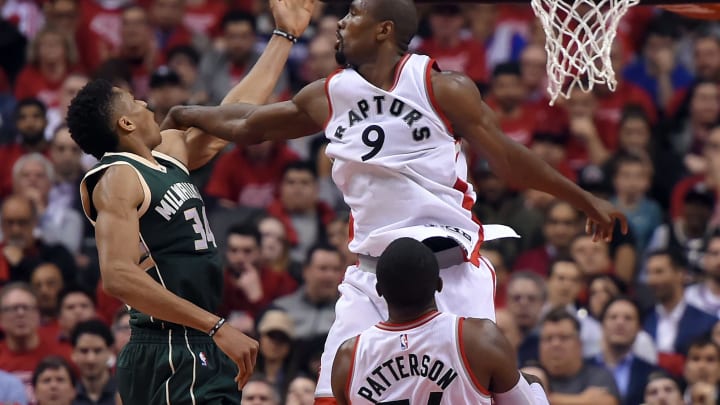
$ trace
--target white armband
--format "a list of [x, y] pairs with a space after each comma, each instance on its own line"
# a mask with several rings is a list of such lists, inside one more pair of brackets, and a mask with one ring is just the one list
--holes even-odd
[[504, 393], [493, 393], [493, 397], [497, 405], [550, 405], [543, 387], [538, 383], [528, 384], [527, 380], [521, 375], [517, 384], [510, 390]]

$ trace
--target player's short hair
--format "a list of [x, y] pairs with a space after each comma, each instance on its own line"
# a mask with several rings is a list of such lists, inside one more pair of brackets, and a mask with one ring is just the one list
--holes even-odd
[[418, 30], [419, 22], [416, 6], [412, 0], [374, 0], [373, 4], [370, 8], [370, 13], [378, 22], [387, 21], [391, 21], [394, 25], [397, 44], [399, 48], [403, 53], [408, 51], [410, 43]]
[[69, 106], [67, 116], [67, 123], [73, 140], [81, 147], [83, 151], [99, 159], [107, 152], [112, 152], [117, 150], [119, 139], [112, 122], [113, 114], [113, 102], [116, 95], [110, 82], [102, 79], [97, 79], [90, 82], [80, 90]]
[[389, 305], [407, 308], [423, 308], [433, 299], [438, 286], [439, 274], [439, 265], [436, 257], [432, 250], [423, 243], [411, 238], [400, 238], [390, 243], [380, 257], [376, 267], [378, 288]]
[[89, 290], [85, 288], [78, 285], [68, 285], [59, 292], [58, 297], [58, 309], [62, 308], [63, 301], [70, 295], [76, 293], [84, 295], [91, 301], [94, 307], [98, 306], [95, 294]]
[[43, 358], [38, 364], [33, 372], [32, 377], [32, 386], [36, 387], [40, 375], [47, 370], [54, 370], [65, 369], [70, 377], [71, 383], [74, 387], [76, 384], [76, 377], [69, 363], [62, 357], [53, 355]]
[[85, 334], [97, 336], [103, 339], [109, 349], [114, 343], [114, 338], [110, 329], [100, 320], [88, 320], [77, 324], [71, 335], [71, 343], [74, 349], [76, 347], [80, 337]]

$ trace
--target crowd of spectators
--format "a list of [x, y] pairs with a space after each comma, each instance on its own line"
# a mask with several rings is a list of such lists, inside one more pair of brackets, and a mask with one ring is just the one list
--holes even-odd
[[[585, 236], [583, 215], [567, 203], [537, 191], [516, 189], [491, 173], [480, 152], [464, 148], [477, 197], [474, 211], [481, 222], [511, 225], [522, 237], [485, 243], [482, 251], [497, 271], [496, 320], [518, 353], [518, 366], [543, 377], [552, 405], [720, 404], [720, 203], [720, 24], [693, 21], [646, 6], [634, 7], [622, 21], [610, 56], [619, 82], [614, 93], [602, 85], [589, 93], [574, 91], [571, 98], [549, 107], [544, 32], [529, 5], [440, 5], [419, 6], [423, 21], [411, 49], [435, 57], [442, 69], [465, 72], [478, 85], [506, 135], [531, 149], [569, 179], [615, 203], [629, 218], [629, 233], [616, 232], [611, 243]], [[129, 316], [124, 305], [102, 291], [93, 229], [82, 213], [78, 190], [79, 179], [96, 162], [75, 145], [64, 122], [70, 100], [90, 79], [103, 78], [147, 101], [159, 123], [172, 106], [180, 104], [216, 104], [250, 70], [269, 38], [273, 25], [264, 0], [0, 0], [0, 287], [0, 404], [116, 404], [115, 358], [130, 336]], [[243, 404], [311, 405], [324, 339], [334, 319], [334, 306], [345, 268], [357, 261], [348, 249], [349, 211], [332, 180], [323, 133], [303, 139], [249, 146], [233, 145], [208, 166], [192, 174], [209, 207], [208, 215], [224, 256], [224, 292], [220, 312], [234, 326], [260, 340], [257, 374], [243, 391]], [[335, 29], [347, 5], [319, 3], [310, 28], [296, 45], [271, 101], [288, 99], [304, 85], [335, 71]]]

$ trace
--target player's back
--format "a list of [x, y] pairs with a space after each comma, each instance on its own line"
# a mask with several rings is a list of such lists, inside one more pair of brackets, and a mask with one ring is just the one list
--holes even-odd
[[390, 403], [398, 405], [491, 404], [491, 400], [486, 389], [474, 383], [466, 361], [461, 340], [463, 319], [454, 315], [433, 311], [415, 321], [405, 324], [395, 324], [381, 323], [363, 332], [356, 342], [347, 395], [353, 405]]
[[[175, 294], [190, 301], [204, 309], [214, 312], [219, 304], [222, 288], [222, 270], [215, 240], [207, 220], [204, 203], [198, 189], [194, 186], [184, 165], [171, 157], [157, 152], [152, 152], [159, 166], [137, 155], [126, 153], [107, 153], [97, 165], [86, 174], [81, 185], [84, 211], [94, 225], [97, 213], [91, 201], [92, 192], [104, 171], [113, 165], [130, 165], [140, 177], [145, 199], [138, 209], [141, 247], [147, 259], [140, 264], [149, 263], [144, 270], [159, 283]], [[132, 310], [132, 325], [154, 328], [174, 327]]]
[[433, 62], [430, 58], [420, 55], [407, 55], [398, 64], [395, 83], [390, 90], [381, 89], [368, 82], [353, 68], [342, 69], [327, 79], [326, 88], [331, 112], [325, 131], [330, 143], [326, 150], [329, 157], [333, 159], [333, 178], [351, 209], [354, 221], [350, 250], [363, 255], [379, 256], [390, 242], [409, 233], [407, 228], [433, 226], [432, 236], [445, 236], [453, 238], [469, 253], [476, 248], [481, 237], [479, 224], [473, 221], [471, 210], [476, 195], [467, 181], [467, 166], [451, 127], [434, 100], [431, 81]]

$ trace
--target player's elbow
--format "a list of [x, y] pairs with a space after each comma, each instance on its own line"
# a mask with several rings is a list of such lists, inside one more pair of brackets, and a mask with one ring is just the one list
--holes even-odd
[[131, 300], [130, 296], [137, 287], [134, 282], [130, 272], [128, 270], [126, 265], [120, 262], [101, 264], [102, 274], [102, 285], [106, 293], [122, 301], [127, 302]]

